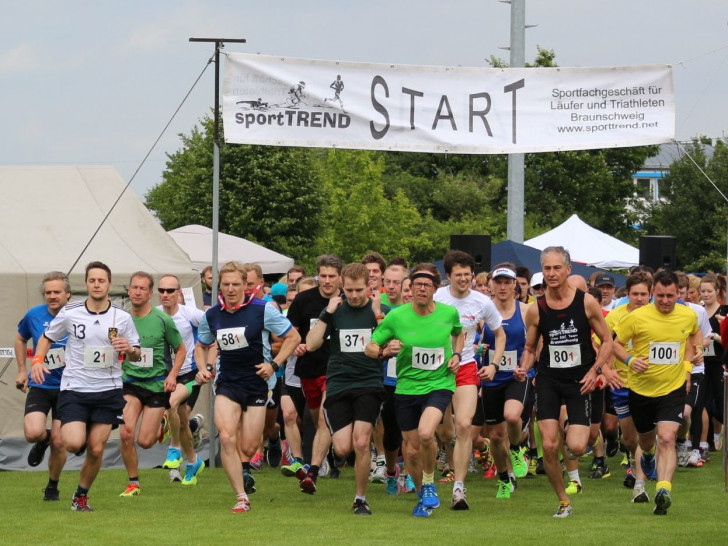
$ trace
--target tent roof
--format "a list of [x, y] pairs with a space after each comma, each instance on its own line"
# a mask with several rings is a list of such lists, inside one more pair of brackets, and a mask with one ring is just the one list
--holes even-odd
[[590, 265], [600, 268], [627, 268], [639, 264], [639, 250], [621, 241], [590, 226], [574, 214], [562, 224], [538, 236], [524, 242], [525, 245], [541, 250], [550, 246], [562, 246], [570, 252], [573, 261]]
[[[232, 260], [247, 263], [256, 263], [260, 265], [264, 274], [279, 273], [286, 273], [294, 264], [294, 260], [290, 258], [242, 238], [219, 232], [218, 237], [218, 259], [219, 267]], [[195, 267], [200, 271], [212, 263], [212, 229], [199, 225], [187, 225], [167, 232], [189, 256]]]

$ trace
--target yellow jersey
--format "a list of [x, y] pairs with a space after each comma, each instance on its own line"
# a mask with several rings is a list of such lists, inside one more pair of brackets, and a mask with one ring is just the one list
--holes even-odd
[[626, 315], [614, 328], [618, 340], [626, 347], [632, 342], [631, 355], [648, 362], [648, 369], [640, 374], [629, 368], [628, 384], [631, 390], [644, 396], [655, 397], [666, 395], [682, 386], [686, 378], [686, 369], [684, 365], [685, 348], [687, 339], [698, 330], [697, 315], [688, 306], [677, 304], [670, 314], [663, 314], [651, 303]]
[[[626, 305], [622, 305], [607, 313], [605, 319], [611, 335], [614, 336], [615, 332], [615, 326], [625, 318], [629, 313]], [[624, 363], [615, 357], [612, 362], [612, 366], [615, 371], [617, 371], [625, 388], [629, 388], [629, 367]], [[597, 347], [601, 345], [601, 341], [597, 335], [593, 333], [592, 337], [593, 341]], [[627, 350], [631, 351], [631, 343], [627, 345]]]

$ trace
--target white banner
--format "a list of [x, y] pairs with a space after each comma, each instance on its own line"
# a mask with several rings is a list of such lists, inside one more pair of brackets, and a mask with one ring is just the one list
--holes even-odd
[[652, 66], [595, 68], [471, 68], [375, 64], [298, 59], [228, 53], [225, 65], [223, 112], [225, 140], [231, 143], [430, 152], [488, 154], [569, 150], [646, 145], [667, 142], [674, 138], [674, 95], [671, 66]]

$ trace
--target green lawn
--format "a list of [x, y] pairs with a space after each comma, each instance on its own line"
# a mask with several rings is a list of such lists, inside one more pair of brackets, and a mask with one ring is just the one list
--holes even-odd
[[[168, 483], [167, 470], [142, 470], [142, 496], [135, 498], [119, 498], [126, 483], [125, 472], [114, 470], [102, 471], [88, 496], [94, 513], [70, 512], [70, 500], [79, 473], [65, 471], [60, 482], [62, 502], [43, 502], [41, 491], [48, 479], [43, 472], [0, 472], [1, 503], [0, 544], [31, 544], [196, 544], [205, 543], [280, 544], [400, 543], [483, 544], [494, 541], [510, 543], [569, 544], [669, 543], [724, 544], [728, 541], [728, 494], [724, 492], [720, 454], [714, 453], [713, 460], [701, 469], [679, 469], [673, 487], [673, 506], [665, 518], [652, 515], [652, 504], [635, 505], [630, 502], [631, 492], [622, 486], [624, 471], [619, 468], [619, 457], [609, 461], [613, 477], [598, 481], [586, 479], [588, 459], [582, 459], [583, 493], [573, 498], [574, 515], [563, 521], [551, 518], [558, 504], [545, 476], [520, 480], [517, 492], [510, 500], [495, 500], [496, 480], [483, 480], [480, 474], [469, 474], [467, 484], [470, 512], [454, 512], [448, 509], [451, 484], [438, 484], [443, 506], [428, 519], [412, 518], [414, 496], [387, 497], [383, 485], [371, 485], [368, 498], [374, 513], [372, 517], [357, 517], [350, 513], [354, 490], [352, 469], [344, 469], [340, 480], [319, 479], [319, 491], [312, 497], [299, 492], [295, 478], [284, 478], [277, 469], [266, 468], [256, 473], [258, 493], [251, 495], [252, 511], [246, 514], [229, 513], [235, 500], [222, 469], [204, 470], [196, 487]], [[654, 495], [654, 481], [647, 484], [651, 499]]]

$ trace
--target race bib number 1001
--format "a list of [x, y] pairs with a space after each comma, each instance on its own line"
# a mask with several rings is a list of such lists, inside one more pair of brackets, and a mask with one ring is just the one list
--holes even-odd
[[681, 363], [680, 352], [680, 342], [650, 342], [649, 353], [648, 359], [650, 364], [671, 365], [675, 365]]
[[445, 357], [444, 348], [428, 348], [412, 347], [412, 367], [414, 368], [431, 371], [439, 368], [443, 363], [444, 365]]

